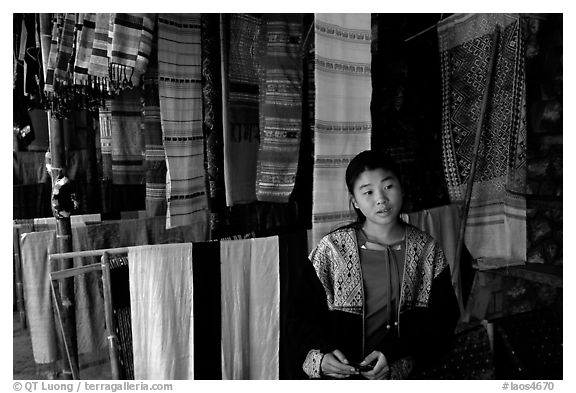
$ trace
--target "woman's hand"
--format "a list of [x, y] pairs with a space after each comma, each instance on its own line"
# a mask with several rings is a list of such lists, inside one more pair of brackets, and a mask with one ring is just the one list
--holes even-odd
[[348, 361], [344, 355], [340, 350], [335, 350], [331, 352], [326, 354], [322, 357], [321, 368], [322, 372], [324, 375], [336, 378], [347, 378], [351, 375], [357, 375], [358, 371], [352, 366], [348, 365]]
[[365, 365], [374, 363], [375, 360], [376, 363], [373, 369], [369, 371], [361, 372], [361, 375], [368, 379], [378, 380], [381, 379], [386, 379], [389, 373], [389, 367], [386, 358], [382, 352], [378, 351], [372, 351], [359, 365]]

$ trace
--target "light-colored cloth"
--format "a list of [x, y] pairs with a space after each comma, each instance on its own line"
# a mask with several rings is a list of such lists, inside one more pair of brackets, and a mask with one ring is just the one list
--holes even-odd
[[208, 214], [204, 162], [204, 142], [202, 126], [200, 22], [200, 14], [158, 14], [158, 61], [160, 112], [164, 146], [166, 154], [167, 174], [166, 194], [168, 203], [167, 208], [166, 224], [168, 228], [190, 224], [200, 216]]
[[57, 361], [57, 337], [55, 319], [52, 310], [52, 303], [49, 273], [50, 269], [48, 261], [48, 253], [56, 253], [56, 240], [54, 231], [23, 233], [20, 240], [24, 294], [27, 321], [29, 326], [34, 361], [39, 364], [51, 363]]
[[279, 252], [278, 237], [270, 237], [255, 239], [220, 242], [221, 274], [222, 357], [222, 378], [226, 380], [235, 379], [263, 379], [270, 380], [279, 378], [279, 302], [280, 295], [279, 274]]
[[128, 255], [129, 263], [130, 299], [132, 323], [132, 335], [134, 362], [134, 379], [194, 379], [193, 295], [192, 243], [166, 245], [133, 247], [129, 249]]
[[260, 142], [258, 154], [256, 186], [256, 195], [259, 201], [287, 203], [295, 184], [299, 155], [302, 126], [302, 57], [301, 53], [302, 25], [302, 16], [297, 14], [266, 14], [264, 18], [266, 33], [266, 47], [263, 59], [264, 77], [260, 87]]
[[315, 14], [315, 117], [313, 187], [313, 210], [312, 225], [313, 235], [312, 244], [317, 244], [323, 236], [340, 225], [354, 219], [354, 212], [349, 208], [348, 193], [345, 182], [345, 170], [350, 160], [358, 153], [370, 148], [371, 120], [370, 109], [371, 93], [371, 14]]
[[451, 203], [463, 202], [470, 173], [472, 152], [486, 80], [496, 26], [500, 26], [500, 35], [497, 44], [496, 59], [484, 126], [480, 139], [480, 146], [466, 229], [465, 243], [474, 258], [500, 258], [503, 265], [523, 264], [526, 259], [526, 202], [523, 196], [526, 191], [526, 123], [525, 47], [519, 14], [455, 14], [440, 22], [438, 27], [443, 89], [443, 108], [442, 131], [444, 167]]

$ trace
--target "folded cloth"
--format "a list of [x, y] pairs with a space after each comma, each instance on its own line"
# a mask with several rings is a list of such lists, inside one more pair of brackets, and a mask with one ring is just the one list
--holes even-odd
[[20, 245], [22, 260], [22, 270], [26, 315], [30, 332], [34, 361], [38, 364], [54, 363], [57, 359], [57, 337], [55, 320], [53, 312], [49, 274], [51, 270], [48, 261], [48, 255], [57, 251], [55, 231], [45, 231], [21, 234]]
[[220, 242], [221, 269], [222, 360], [222, 379], [279, 379], [279, 302], [280, 298], [279, 277], [279, 255], [278, 236], [264, 238]]
[[194, 348], [192, 243], [180, 244], [133, 247], [129, 249], [128, 256], [130, 266], [129, 271], [133, 350], [134, 358], [134, 379], [194, 379]]

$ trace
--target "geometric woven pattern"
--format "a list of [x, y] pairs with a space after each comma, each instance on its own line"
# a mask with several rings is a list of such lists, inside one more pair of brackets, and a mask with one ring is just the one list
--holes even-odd
[[456, 14], [440, 22], [438, 29], [441, 56], [443, 104], [442, 121], [442, 135], [444, 168], [451, 202], [463, 202], [470, 173], [475, 136], [480, 117], [483, 95], [486, 88], [495, 31], [498, 26], [501, 32], [496, 45], [494, 68], [483, 128], [481, 132], [476, 169], [466, 232], [466, 244], [474, 257], [496, 257], [508, 259], [525, 260], [526, 241], [525, 200], [521, 194], [525, 193], [526, 164], [525, 60], [521, 18], [508, 14]]

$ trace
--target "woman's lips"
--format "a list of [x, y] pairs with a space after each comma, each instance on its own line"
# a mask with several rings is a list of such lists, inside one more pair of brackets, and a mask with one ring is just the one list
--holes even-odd
[[392, 209], [392, 207], [388, 207], [384, 209], [382, 209], [377, 211], [376, 214], [385, 214], [389, 213]]

